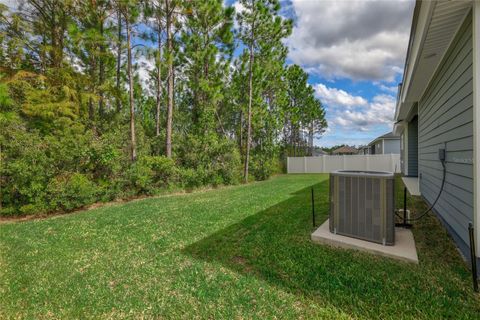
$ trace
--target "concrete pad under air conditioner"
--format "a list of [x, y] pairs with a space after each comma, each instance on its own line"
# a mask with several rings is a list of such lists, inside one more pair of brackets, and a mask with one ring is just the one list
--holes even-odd
[[402, 228], [395, 228], [395, 245], [391, 246], [386, 246], [379, 244], [354, 238], [332, 233], [329, 230], [329, 220], [327, 219], [316, 231], [312, 233], [311, 238], [313, 242], [348, 249], [353, 249], [363, 251], [412, 263], [418, 264], [418, 258], [413, 235], [411, 230]]

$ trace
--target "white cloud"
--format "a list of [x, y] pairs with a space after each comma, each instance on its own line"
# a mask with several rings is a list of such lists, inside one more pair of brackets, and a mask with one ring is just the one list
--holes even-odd
[[151, 78], [150, 73], [155, 69], [155, 65], [153, 61], [144, 56], [141, 56], [135, 61], [136, 65], [136, 73], [138, 74], [140, 82], [145, 94], [152, 96], [154, 95], [154, 93], [152, 89], [152, 84], [153, 82]]
[[234, 29], [238, 30], [240, 26], [239, 23], [237, 14], [241, 13], [247, 10], [243, 4], [238, 1], [233, 2], [233, 6], [235, 10], [234, 24]]
[[396, 75], [402, 71], [409, 35], [411, 16], [414, 2], [410, 0], [358, 1], [328, 1], [292, 0], [296, 21], [292, 35], [287, 42], [290, 49], [290, 58], [293, 62], [308, 68], [315, 73], [327, 78], [347, 78], [355, 80], [368, 80], [393, 81]]
[[379, 84], [379, 88], [383, 91], [384, 91], [388, 92], [392, 94], [397, 94], [398, 88], [398, 86], [387, 86], [383, 84]]
[[340, 106], [344, 107], [363, 106], [367, 105], [367, 100], [360, 96], [354, 96], [341, 89], [331, 88], [328, 87], [323, 84], [318, 84], [314, 86], [316, 94], [321, 100], [325, 105], [332, 107]]
[[335, 88], [330, 88], [322, 84], [317, 84], [315, 87], [316, 94], [325, 106], [327, 110], [327, 120], [332, 127], [332, 132], [339, 130], [346, 132], [350, 132], [354, 134], [359, 131], [364, 132], [371, 132], [376, 130], [380, 126], [391, 126], [393, 122], [393, 118], [396, 100], [394, 96], [385, 94], [380, 94], [376, 95], [369, 101], [363, 97], [354, 95], [342, 90]]
[[358, 130], [365, 132], [372, 131], [379, 125], [390, 125], [392, 124], [395, 105], [395, 101], [394, 97], [387, 95], [376, 95], [373, 99], [366, 107], [355, 110], [345, 110], [342, 112], [337, 114], [333, 120], [334, 123], [343, 127], [348, 127], [349, 129]]
[[236, 1], [233, 5], [234, 8], [236, 13], [240, 13], [246, 10], [246, 8], [238, 1]]

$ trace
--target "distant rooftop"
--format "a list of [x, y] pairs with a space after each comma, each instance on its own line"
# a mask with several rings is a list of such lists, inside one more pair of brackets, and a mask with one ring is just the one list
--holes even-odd
[[383, 139], [400, 139], [400, 137], [399, 135], [395, 135], [393, 132], [389, 132], [376, 138], [369, 143], [369, 145], [371, 145], [375, 143], [377, 141]]
[[398, 135], [396, 135], [392, 132], [388, 132], [390, 133], [387, 133], [375, 139], [386, 139], [390, 138], [394, 139], [399, 138], [401, 137]]
[[358, 152], [358, 150], [356, 148], [347, 146], [343, 146], [333, 151], [332, 154], [357, 154]]

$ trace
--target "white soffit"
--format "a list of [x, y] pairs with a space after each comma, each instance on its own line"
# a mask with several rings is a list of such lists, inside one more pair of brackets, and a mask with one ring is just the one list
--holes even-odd
[[407, 57], [415, 61], [412, 67], [411, 77], [407, 82], [408, 88], [403, 88], [407, 92], [404, 92], [401, 111], [397, 118], [401, 119], [407, 115], [413, 102], [420, 100], [431, 79], [465, 18], [472, 6], [472, 0], [440, 0], [434, 2], [428, 3], [434, 6], [431, 12], [431, 17], [426, 28], [417, 28], [417, 30], [426, 30], [424, 36], [418, 34], [414, 36], [423, 43], [421, 43], [416, 57]]

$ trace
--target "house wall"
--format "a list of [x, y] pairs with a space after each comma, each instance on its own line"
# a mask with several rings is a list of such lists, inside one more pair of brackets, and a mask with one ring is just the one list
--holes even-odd
[[[473, 15], [472, 19], [473, 39], [473, 87], [477, 89], [473, 92], [473, 121], [474, 135], [473, 139], [474, 151], [473, 158], [475, 159], [473, 167], [473, 176], [478, 177], [480, 173], [480, 152], [480, 90], [478, 89], [480, 86], [480, 2], [476, 0], [473, 4]], [[474, 179], [474, 227], [476, 231], [475, 242], [476, 240], [477, 258], [477, 265], [480, 265], [480, 207], [480, 180], [477, 178]], [[477, 274], [480, 278], [480, 267]]]
[[370, 144], [371, 152], [370, 154], [383, 154], [383, 141], [381, 138], [380, 140], [376, 140], [374, 143]]
[[408, 150], [407, 154], [408, 168], [408, 176], [412, 176], [414, 177], [418, 176], [419, 154], [419, 140], [418, 138], [419, 134], [418, 129], [419, 131], [418, 124], [418, 117], [416, 116], [408, 122], [408, 139], [407, 146]]
[[408, 156], [408, 150], [407, 146], [408, 142], [408, 132], [407, 128], [408, 124], [405, 124], [405, 126], [401, 134], [401, 153], [400, 151], [401, 159], [401, 171], [403, 175], [407, 175], [408, 173], [408, 163], [406, 160]]
[[400, 139], [385, 139], [384, 141], [383, 150], [383, 154], [400, 154]]
[[419, 103], [419, 139], [418, 137], [420, 186], [422, 194], [428, 203], [432, 203], [439, 193], [442, 180], [442, 168], [441, 163], [438, 159], [438, 148], [446, 148], [446, 183], [442, 194], [434, 209], [443, 221], [463, 252], [468, 252], [468, 223], [473, 220], [473, 120], [472, 49], [472, 16], [468, 15], [444, 57], [442, 62], [432, 79], [429, 86]]

